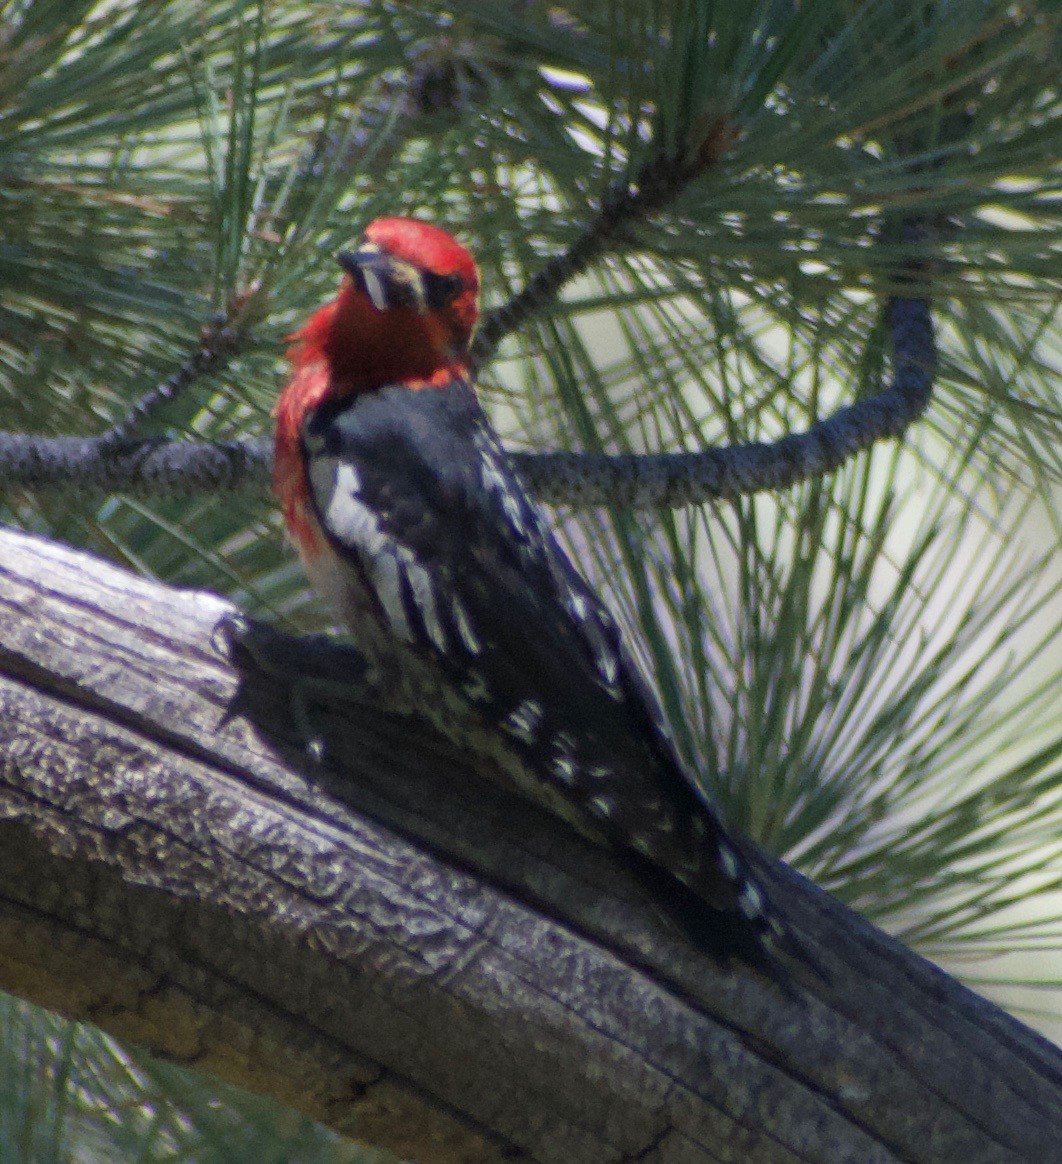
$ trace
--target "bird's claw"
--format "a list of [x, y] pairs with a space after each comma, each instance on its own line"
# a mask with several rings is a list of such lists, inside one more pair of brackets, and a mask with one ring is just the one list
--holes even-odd
[[363, 656], [352, 647], [326, 636], [289, 636], [238, 611], [230, 611], [220, 618], [213, 629], [211, 642], [217, 652], [237, 665], [249, 662], [256, 669], [287, 688], [291, 717], [301, 745], [315, 763], [322, 764], [327, 756], [326, 736], [315, 726], [311, 709], [313, 704], [333, 705], [355, 701], [372, 688], [372, 676]]
[[219, 618], [212, 629], [210, 639], [212, 647], [217, 654], [230, 660], [234, 657], [238, 644], [243, 636], [249, 632], [250, 620], [241, 612], [232, 609]]
[[281, 664], [277, 644], [286, 641], [286, 637], [239, 611], [234, 610], [226, 613], [216, 622], [211, 635], [211, 643], [216, 653], [236, 664], [242, 655], [249, 658], [261, 671], [279, 678], [295, 678], [293, 670]]

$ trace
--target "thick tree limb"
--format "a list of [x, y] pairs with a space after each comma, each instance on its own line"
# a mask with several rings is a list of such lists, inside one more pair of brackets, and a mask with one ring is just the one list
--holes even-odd
[[211, 647], [211, 631], [227, 604], [211, 596], [167, 590], [79, 554], [25, 535], [0, 532], [0, 986], [295, 1106], [347, 1133], [420, 1161], [831, 1161], [1043, 1161], [1062, 1158], [1062, 1055], [1048, 1044], [779, 865], [767, 872], [774, 894], [833, 981], [801, 978], [802, 1007], [750, 972], [720, 969], [673, 938], [605, 854], [487, 781], [425, 727], [372, 708], [347, 708], [326, 726], [340, 765], [315, 770], [293, 746], [288, 699], [263, 677], [241, 679]]

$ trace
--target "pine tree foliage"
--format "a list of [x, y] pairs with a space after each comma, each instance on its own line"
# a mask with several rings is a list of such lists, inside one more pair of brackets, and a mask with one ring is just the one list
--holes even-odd
[[[480, 257], [487, 307], [498, 306], [579, 235], [607, 191], [660, 153], [711, 160], [661, 212], [623, 228], [609, 252], [505, 342], [480, 375], [487, 404], [512, 448], [618, 452], [696, 449], [796, 432], [845, 402], [879, 389], [889, 372], [881, 308], [909, 260], [925, 258], [942, 356], [931, 410], [899, 448], [887, 443], [833, 475], [775, 496], [651, 515], [563, 509], [557, 515], [572, 550], [617, 609], [658, 688], [681, 749], [741, 827], [868, 916], [987, 990], [1023, 986], [1008, 1002], [1048, 1017], [1062, 1014], [1062, 733], [1057, 712], [1062, 609], [1058, 546], [1062, 444], [1060, 288], [1060, 11], [1047, 0], [759, 0], [745, 5], [696, 0], [382, 2], [8, 0], [0, 10], [0, 430], [83, 435], [102, 434], [185, 361], [219, 313], [240, 335], [236, 351], [144, 418], [140, 435], [228, 438], [268, 434], [287, 334], [337, 286], [333, 255], [379, 213], [419, 214], [452, 226]], [[328, 618], [309, 594], [267, 499], [206, 496], [182, 500], [0, 494], [0, 519], [101, 552], [167, 583], [214, 588], [293, 629], [318, 629]], [[928, 241], [920, 252], [899, 227], [918, 221]]]

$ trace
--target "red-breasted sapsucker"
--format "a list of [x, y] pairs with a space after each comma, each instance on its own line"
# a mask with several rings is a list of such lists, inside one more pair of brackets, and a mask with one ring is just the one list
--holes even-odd
[[387, 217], [370, 224], [358, 249], [337, 256], [346, 276], [336, 299], [318, 311], [294, 337], [293, 373], [277, 408], [275, 480], [287, 523], [312, 580], [371, 654], [398, 640], [434, 662], [440, 683], [449, 685], [517, 755], [532, 778], [521, 787], [612, 848], [642, 878], [665, 911], [700, 945], [716, 954], [736, 952], [760, 961], [788, 936], [771, 909], [743, 848], [702, 792], [686, 775], [664, 731], [659, 710], [623, 644], [613, 617], [581, 576], [518, 481], [468, 379], [468, 351], [478, 312], [479, 274], [471, 255], [446, 232], [419, 221]]

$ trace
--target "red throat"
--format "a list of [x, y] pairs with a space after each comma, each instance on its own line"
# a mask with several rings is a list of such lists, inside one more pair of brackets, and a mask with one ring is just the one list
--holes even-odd
[[441, 387], [468, 370], [449, 348], [447, 323], [436, 315], [409, 307], [381, 312], [346, 278], [337, 299], [317, 311], [295, 335], [288, 353], [294, 373], [278, 401], [273, 483], [282, 503], [287, 521], [303, 555], [313, 560], [324, 546], [310, 505], [300, 449], [300, 428], [307, 415], [326, 401], [342, 400], [392, 383], [417, 388]]
[[437, 314], [420, 312], [413, 307], [396, 308], [386, 311], [378, 311], [365, 296], [346, 278], [337, 299], [314, 314], [303, 328], [292, 337], [295, 342], [288, 353], [296, 371], [303, 366], [325, 359], [330, 369], [330, 398], [345, 396], [396, 383], [415, 384], [421, 381], [431, 381], [441, 370], [456, 367], [461, 363], [450, 349], [447, 325]]
[[458, 275], [463, 289], [441, 308], [427, 311], [411, 306], [381, 310], [347, 277], [334, 301], [317, 311], [291, 339], [292, 376], [277, 405], [274, 481], [290, 529], [303, 555], [312, 561], [324, 548], [324, 540], [312, 510], [301, 450], [301, 427], [308, 414], [327, 401], [340, 401], [394, 383], [416, 388], [442, 387], [466, 373], [467, 349], [476, 320], [479, 277], [473, 258], [458, 242], [438, 227], [411, 219], [387, 218], [375, 220], [365, 231], [365, 241], [390, 255], [436, 275]]

